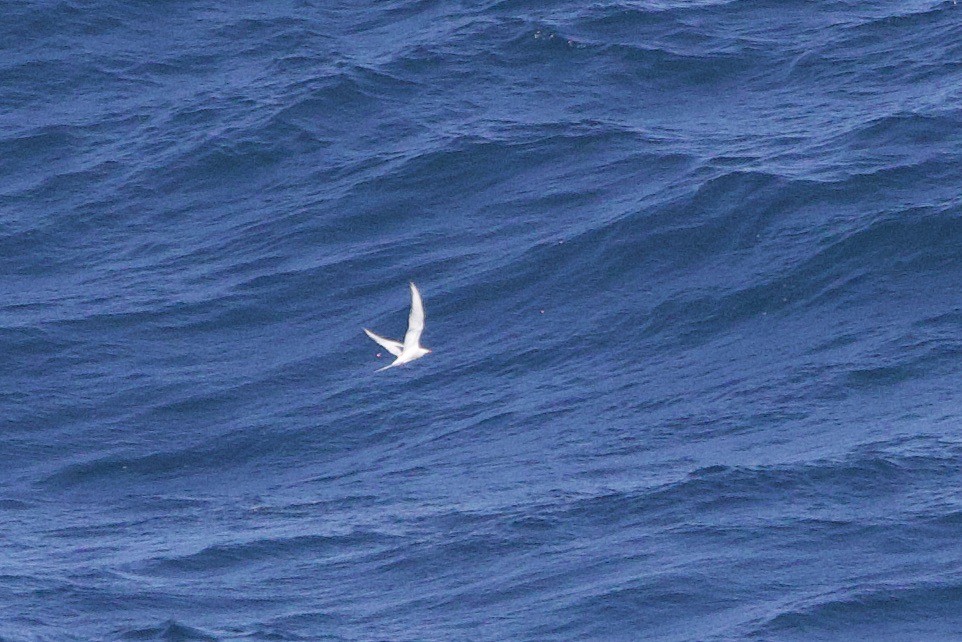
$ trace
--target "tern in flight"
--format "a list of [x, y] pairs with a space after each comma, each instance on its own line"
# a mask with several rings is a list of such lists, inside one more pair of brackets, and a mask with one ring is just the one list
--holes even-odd
[[395, 361], [384, 367], [377, 370], [379, 371], [405, 364], [420, 358], [432, 351], [420, 346], [420, 338], [424, 328], [425, 315], [420, 294], [413, 281], [410, 285], [412, 300], [407, 330], [403, 343], [382, 337], [365, 328], [364, 331], [370, 338], [396, 357]]

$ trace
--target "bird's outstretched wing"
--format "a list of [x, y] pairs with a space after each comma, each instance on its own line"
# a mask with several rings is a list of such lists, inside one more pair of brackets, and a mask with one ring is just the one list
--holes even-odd
[[409, 323], [407, 331], [405, 335], [403, 346], [405, 348], [413, 348], [419, 346], [420, 338], [424, 328], [425, 315], [422, 300], [419, 291], [412, 282], [410, 285], [412, 300], [409, 318]]
[[380, 345], [394, 356], [399, 356], [403, 349], [403, 345], [399, 342], [382, 337], [365, 328], [364, 331], [370, 338]]

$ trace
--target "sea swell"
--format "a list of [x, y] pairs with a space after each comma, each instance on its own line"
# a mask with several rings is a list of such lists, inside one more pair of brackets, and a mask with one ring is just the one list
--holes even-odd
[[[307, 1], [216, 6], [202, 0], [131, 4], [104, 2], [11, 3], [0, 21], [0, 350], [6, 361], [0, 377], [0, 508], [5, 520], [0, 639], [283, 639], [676, 640], [945, 639], [959, 631], [959, 375], [962, 257], [959, 13], [952, 2], [741, 0], [571, 3], [492, 0], [456, 5], [427, 0], [323, 6]], [[360, 329], [403, 337], [411, 280], [425, 295], [429, 356], [409, 366], [375, 374], [386, 358]]]

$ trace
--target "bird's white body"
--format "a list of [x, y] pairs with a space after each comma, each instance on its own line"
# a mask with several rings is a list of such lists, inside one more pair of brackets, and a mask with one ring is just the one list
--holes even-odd
[[425, 315], [420, 294], [416, 286], [412, 282], [410, 286], [412, 299], [408, 328], [403, 343], [382, 337], [365, 328], [363, 332], [397, 358], [394, 362], [378, 370], [379, 371], [405, 364], [420, 358], [432, 351], [420, 346], [420, 337], [423, 331]]

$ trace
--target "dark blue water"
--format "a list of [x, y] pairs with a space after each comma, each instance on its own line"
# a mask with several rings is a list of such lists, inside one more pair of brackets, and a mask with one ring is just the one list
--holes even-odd
[[[0, 13], [0, 629], [1, 640], [962, 640], [962, 8], [948, 0], [653, 0], [638, 2], [431, 1], [282, 2], [8, 0]], [[360, 328], [400, 338], [406, 325], [409, 280], [421, 286], [428, 317], [423, 343], [435, 352], [411, 365], [374, 374], [387, 360]]]

